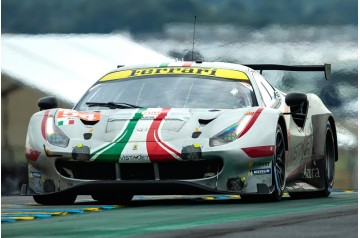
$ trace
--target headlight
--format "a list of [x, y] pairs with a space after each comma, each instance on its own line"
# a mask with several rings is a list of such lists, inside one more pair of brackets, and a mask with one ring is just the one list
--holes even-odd
[[262, 110], [262, 109], [255, 112], [249, 112], [244, 115], [238, 122], [234, 124], [212, 137], [209, 142], [211, 147], [218, 146], [232, 142], [239, 138], [248, 131], [259, 115]]
[[46, 121], [46, 138], [49, 143], [60, 147], [67, 147], [69, 142], [69, 138], [62, 132], [60, 128], [55, 125], [54, 120], [52, 116], [49, 116]]

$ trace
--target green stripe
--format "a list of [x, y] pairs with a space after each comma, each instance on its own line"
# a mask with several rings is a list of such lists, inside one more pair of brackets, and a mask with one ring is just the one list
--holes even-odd
[[147, 109], [145, 108], [140, 108], [129, 122], [123, 133], [121, 133], [121, 135], [117, 137], [115, 141], [105, 146], [91, 154], [91, 158], [93, 157], [102, 151], [100, 155], [95, 159], [96, 161], [109, 162], [114, 162], [114, 163], [118, 162], [121, 154], [129, 140], [138, 122], [142, 117], [142, 113]]

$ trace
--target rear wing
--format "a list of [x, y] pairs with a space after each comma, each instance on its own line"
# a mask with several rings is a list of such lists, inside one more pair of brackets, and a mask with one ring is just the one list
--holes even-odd
[[271, 70], [290, 71], [324, 71], [326, 81], [331, 79], [331, 64], [326, 64], [326, 63], [323, 65], [287, 65], [267, 64], [253, 64], [243, 65], [256, 70], [260, 70], [260, 74], [262, 74], [262, 71], [267, 70]]

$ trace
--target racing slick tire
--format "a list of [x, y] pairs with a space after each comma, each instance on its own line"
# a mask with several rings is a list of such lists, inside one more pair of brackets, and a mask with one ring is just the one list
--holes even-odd
[[324, 164], [325, 162], [324, 171], [324, 180], [325, 188], [319, 195], [322, 197], [328, 197], [331, 193], [333, 188], [335, 175], [335, 164], [336, 152], [334, 136], [330, 122], [327, 122], [326, 136], [325, 147], [325, 154]]
[[49, 194], [47, 195], [34, 195], [33, 198], [36, 203], [43, 205], [70, 205], [74, 203], [76, 199], [77, 195], [71, 194], [60, 194], [62, 195], [56, 194]]
[[276, 132], [276, 137], [275, 152], [274, 157], [272, 163], [272, 172], [273, 170], [272, 176], [273, 190], [270, 194], [262, 195], [245, 195], [240, 197], [245, 201], [253, 201], [258, 202], [265, 201], [272, 202], [276, 201], [280, 201], [284, 193], [286, 182], [286, 176], [285, 151], [286, 149], [284, 135], [282, 131], [281, 126], [278, 124]]
[[330, 123], [328, 120], [326, 127], [326, 133], [324, 151], [324, 159], [322, 160], [323, 166], [324, 172], [323, 170], [324, 178], [324, 189], [320, 191], [308, 192], [293, 192], [289, 193], [290, 197], [295, 199], [310, 198], [323, 197], [327, 197], [331, 194], [334, 183], [335, 171], [335, 162], [336, 152], [334, 134]]
[[91, 195], [93, 199], [101, 203], [109, 205], [115, 205], [122, 204], [124, 205], [129, 204], [134, 196], [135, 195], [129, 194], [93, 194]]

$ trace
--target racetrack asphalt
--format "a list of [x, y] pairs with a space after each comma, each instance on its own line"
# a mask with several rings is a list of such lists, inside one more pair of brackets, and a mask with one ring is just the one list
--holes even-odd
[[79, 196], [74, 205], [68, 206], [44, 206], [38, 205], [29, 197], [12, 196], [8, 197], [2, 197], [2, 225], [1, 233], [2, 237], [147, 237], [194, 237], [198, 238], [207, 237], [293, 237], [344, 237], [349, 238], [358, 236], [358, 192], [333, 192], [329, 198], [301, 199], [295, 200], [285, 196], [281, 202], [263, 203], [253, 203], [243, 202], [238, 196], [154, 196], [148, 197], [137, 196], [129, 206], [106, 206], [93, 201], [89, 196]]

